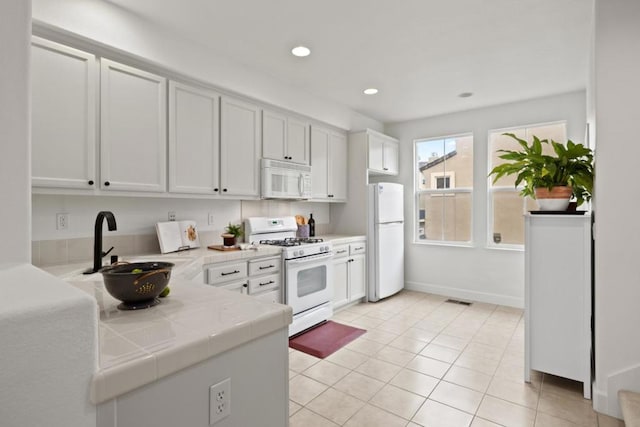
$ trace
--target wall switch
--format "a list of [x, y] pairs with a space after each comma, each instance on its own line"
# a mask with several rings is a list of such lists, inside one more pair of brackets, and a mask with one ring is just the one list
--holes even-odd
[[56, 229], [59, 230], [67, 230], [68, 228], [69, 214], [67, 213], [57, 213], [56, 216]]
[[214, 223], [214, 214], [212, 213], [208, 213], [208, 225], [213, 225]]
[[230, 378], [218, 383], [210, 387], [210, 425], [213, 425], [230, 415], [231, 411], [230, 400], [231, 396], [230, 387]]
[[176, 221], [176, 213], [172, 211], [168, 212], [168, 221]]

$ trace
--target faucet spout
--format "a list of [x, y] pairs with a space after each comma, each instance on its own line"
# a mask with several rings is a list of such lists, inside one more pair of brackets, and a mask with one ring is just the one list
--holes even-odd
[[[108, 229], [109, 231], [113, 231], [117, 229], [115, 218], [112, 212], [108, 211], [100, 211], [96, 218], [94, 232], [94, 245], [93, 268], [90, 268], [83, 273], [87, 274], [91, 274], [99, 271], [102, 267], [102, 258], [107, 254], [102, 251], [102, 239], [103, 223], [106, 218]], [[109, 252], [113, 249], [112, 247]]]

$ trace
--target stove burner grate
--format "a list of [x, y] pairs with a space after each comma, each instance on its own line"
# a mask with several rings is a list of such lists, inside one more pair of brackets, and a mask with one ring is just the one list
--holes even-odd
[[260, 240], [260, 244], [279, 246], [288, 247], [299, 246], [303, 244], [307, 244], [320, 243], [324, 240], [320, 238], [286, 238], [279, 240]]

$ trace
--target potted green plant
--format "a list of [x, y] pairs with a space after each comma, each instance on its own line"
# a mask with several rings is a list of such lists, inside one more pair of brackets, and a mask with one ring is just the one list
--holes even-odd
[[[493, 168], [489, 174], [494, 176], [493, 183], [505, 175], [516, 175], [515, 188], [524, 183], [520, 195], [535, 198], [541, 210], [552, 210], [565, 211], [572, 196], [578, 206], [590, 200], [592, 194], [594, 174], [592, 150], [582, 144], [576, 144], [569, 139], [565, 145], [553, 140], [540, 139], [534, 135], [531, 144], [511, 133], [503, 134], [515, 139], [521, 147], [520, 151], [510, 150], [498, 150], [500, 158], [508, 161]], [[554, 155], [543, 154], [543, 148], [544, 144], [552, 146]]]
[[241, 224], [233, 224], [229, 223], [225, 228], [225, 233], [220, 236], [223, 237], [223, 245], [226, 247], [232, 247], [236, 246], [237, 242], [237, 238], [243, 236], [243, 230]]

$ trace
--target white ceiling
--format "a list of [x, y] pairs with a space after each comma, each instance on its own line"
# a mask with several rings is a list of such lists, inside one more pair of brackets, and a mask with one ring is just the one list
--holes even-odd
[[[113, 3], [211, 50], [212, 54], [224, 55], [312, 94], [338, 102], [382, 122], [393, 122], [583, 89], [586, 85], [589, 44], [592, 24], [592, 0], [210, 0], [159, 1], [155, 0], [108, 0]], [[294, 58], [289, 49], [302, 43], [312, 49], [312, 55], [306, 58]], [[380, 91], [376, 96], [366, 96], [361, 91], [368, 87], [377, 87]], [[458, 98], [461, 92], [474, 92], [471, 98]]]

